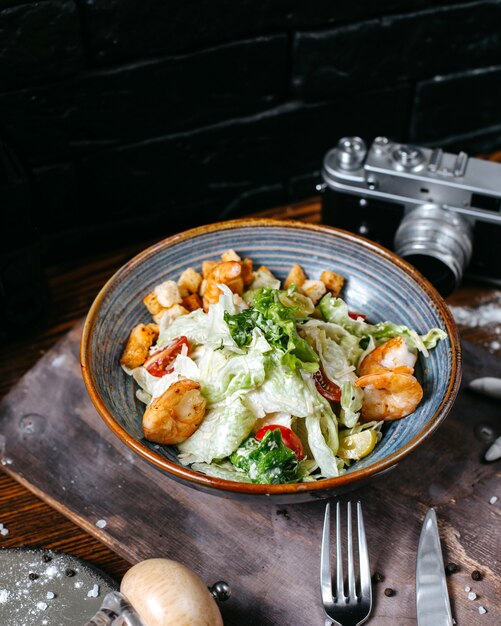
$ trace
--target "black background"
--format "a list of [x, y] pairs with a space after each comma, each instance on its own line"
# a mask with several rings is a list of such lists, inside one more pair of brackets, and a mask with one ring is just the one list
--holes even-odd
[[[393, 139], [477, 153], [499, 148], [501, 132], [501, 0], [475, 2], [416, 0], [303, 1], [197, 0], [43, 0], [36, 2], [0, 0], [0, 127], [7, 131], [34, 175], [34, 219], [38, 223], [44, 264], [82, 256], [151, 236], [159, 239], [173, 230], [232, 217], [312, 196], [324, 153], [343, 135], [356, 134], [368, 140], [384, 133]], [[5, 211], [14, 211], [0, 190], [0, 199]], [[4, 241], [11, 236], [4, 224]]]

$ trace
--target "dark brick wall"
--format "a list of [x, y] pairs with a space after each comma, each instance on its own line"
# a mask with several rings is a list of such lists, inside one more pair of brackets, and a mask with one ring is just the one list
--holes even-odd
[[35, 2], [0, 0], [0, 122], [15, 140], [33, 171], [36, 185], [37, 208], [46, 260], [53, 260], [147, 236], [160, 237], [174, 229], [228, 218], [312, 195], [324, 152], [342, 135], [357, 134], [369, 140], [382, 133], [399, 140], [473, 151], [490, 150], [501, 145], [501, 1], [393, 0], [342, 2], [327, 0], [276, 0], [267, 2], [222, 0], [42, 0]]

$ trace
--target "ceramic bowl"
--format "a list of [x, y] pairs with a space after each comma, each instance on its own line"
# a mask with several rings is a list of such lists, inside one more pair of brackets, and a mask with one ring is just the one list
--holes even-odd
[[[85, 383], [93, 403], [109, 427], [126, 445], [174, 479], [194, 488], [221, 495], [245, 498], [263, 496], [272, 497], [277, 502], [297, 502], [326, 497], [358, 487], [364, 482], [387, 471], [422, 444], [439, 426], [449, 412], [459, 388], [461, 368], [460, 345], [454, 320], [440, 295], [420, 273], [389, 251], [361, 237], [329, 227], [296, 222], [258, 219], [229, 221], [193, 229], [155, 244], [124, 265], [105, 285], [92, 305], [85, 324], [81, 347], [81, 361]], [[190, 266], [200, 268], [204, 259], [214, 259], [230, 247], [244, 257], [250, 257], [256, 265], [265, 265], [283, 280], [293, 263], [300, 263], [309, 277], [317, 277], [325, 269], [331, 269], [347, 278], [343, 296], [351, 310], [363, 311], [372, 322], [388, 320], [407, 325], [422, 333], [433, 327], [443, 328], [448, 335], [416, 371], [424, 390], [424, 398], [412, 417], [390, 423], [381, 441], [370, 455], [353, 465], [340, 477], [308, 483], [277, 485], [264, 485], [241, 483], [206, 476], [180, 464], [174, 447], [156, 445], [145, 440], [141, 428], [144, 405], [135, 398], [135, 382], [122, 371], [119, 360], [130, 330], [139, 323], [152, 321], [141, 300], [158, 283], [168, 279], [176, 280], [184, 269]]]

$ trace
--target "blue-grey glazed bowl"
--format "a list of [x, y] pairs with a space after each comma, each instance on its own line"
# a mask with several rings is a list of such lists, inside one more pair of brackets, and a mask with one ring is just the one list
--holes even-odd
[[[125, 444], [174, 479], [195, 488], [220, 495], [244, 498], [267, 496], [281, 503], [306, 501], [326, 497], [358, 487], [367, 480], [389, 470], [415, 449], [436, 430], [449, 412], [458, 391], [461, 374], [460, 345], [456, 325], [443, 299], [426, 279], [411, 266], [386, 249], [354, 234], [328, 227], [289, 221], [246, 219], [219, 223], [189, 230], [153, 245], [123, 266], [105, 285], [92, 305], [85, 324], [81, 346], [81, 361], [84, 380], [93, 403], [109, 427]], [[243, 257], [250, 257], [257, 266], [264, 264], [283, 280], [293, 263], [300, 263], [309, 277], [317, 278], [324, 269], [331, 269], [347, 278], [343, 295], [350, 309], [364, 312], [372, 322], [389, 320], [407, 325], [422, 333], [433, 327], [443, 328], [448, 335], [416, 370], [424, 391], [424, 398], [411, 417], [390, 423], [382, 440], [370, 455], [355, 464], [342, 476], [310, 483], [279, 485], [261, 485], [233, 482], [207, 476], [180, 465], [174, 447], [156, 445], [144, 440], [141, 425], [144, 406], [136, 398], [133, 380], [122, 371], [119, 360], [130, 331], [138, 323], [151, 321], [141, 300], [158, 283], [168, 279], [176, 280], [184, 269], [190, 266], [200, 267], [204, 259], [215, 259], [228, 248], [233, 248]]]

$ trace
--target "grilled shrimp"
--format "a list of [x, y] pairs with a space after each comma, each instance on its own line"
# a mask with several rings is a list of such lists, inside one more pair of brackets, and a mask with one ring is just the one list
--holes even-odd
[[364, 388], [364, 398], [362, 404], [361, 417], [365, 420], [394, 420], [403, 418], [414, 411], [422, 398], [423, 392], [421, 385], [413, 375], [417, 357], [408, 349], [404, 339], [400, 337], [395, 337], [378, 346], [363, 359], [358, 369], [359, 377], [355, 383], [355, 387]]
[[389, 370], [396, 371], [403, 373], [413, 374], [414, 368], [417, 358], [407, 347], [405, 340], [401, 337], [394, 337], [377, 347], [366, 356], [362, 361], [358, 369], [359, 376], [364, 376], [370, 374], [383, 373]]
[[170, 385], [164, 393], [153, 401], [144, 413], [142, 423], [144, 435], [150, 441], [162, 444], [177, 444], [183, 442], [195, 432], [203, 419], [206, 408], [206, 402], [200, 391], [200, 386], [197, 382], [187, 379], [182, 379]]
[[377, 420], [395, 420], [403, 418], [414, 411], [423, 397], [423, 390], [417, 379], [411, 374], [388, 370], [384, 372], [365, 375], [355, 381], [354, 386], [364, 388], [364, 398], [361, 411], [361, 418], [366, 421]]
[[227, 261], [216, 264], [211, 270], [207, 279], [203, 296], [203, 300], [204, 310], [207, 311], [210, 304], [217, 303], [221, 294], [218, 284], [223, 284], [229, 287], [232, 292], [240, 295], [243, 293], [244, 285], [242, 277], [242, 267], [241, 262], [235, 261]]

